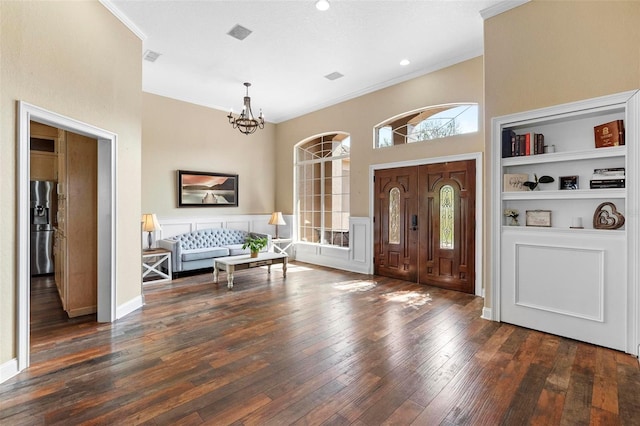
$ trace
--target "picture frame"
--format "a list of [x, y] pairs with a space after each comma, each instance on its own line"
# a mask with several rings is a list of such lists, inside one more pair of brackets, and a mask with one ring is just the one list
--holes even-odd
[[560, 176], [559, 179], [559, 189], [562, 190], [575, 190], [579, 189], [578, 182], [578, 176], [574, 175], [572, 176]]
[[551, 227], [551, 210], [526, 210], [526, 220], [525, 225], [535, 227]]
[[522, 184], [528, 180], [530, 175], [521, 173], [514, 174], [503, 174], [503, 192], [529, 191], [527, 187]]
[[178, 207], [238, 207], [238, 175], [221, 173], [195, 171], [177, 170], [178, 202]]

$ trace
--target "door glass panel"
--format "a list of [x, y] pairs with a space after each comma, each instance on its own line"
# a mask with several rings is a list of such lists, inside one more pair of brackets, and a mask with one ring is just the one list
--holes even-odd
[[440, 191], [440, 249], [454, 249], [454, 188], [450, 185], [444, 185]]
[[400, 244], [400, 191], [396, 186], [390, 190], [389, 197], [389, 222], [388, 226], [389, 232], [389, 244]]

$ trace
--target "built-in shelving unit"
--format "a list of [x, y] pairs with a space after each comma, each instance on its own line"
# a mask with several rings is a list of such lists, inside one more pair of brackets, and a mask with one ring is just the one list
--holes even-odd
[[[493, 216], [492, 225], [493, 319], [507, 322], [638, 354], [638, 268], [636, 264], [638, 249], [638, 178], [639, 162], [638, 137], [640, 95], [637, 90], [614, 95], [493, 118], [492, 123], [492, 198]], [[519, 135], [530, 133], [543, 134], [548, 153], [502, 158], [502, 130], [510, 130]], [[615, 120], [624, 120], [627, 140], [625, 146], [595, 148], [594, 127]], [[590, 183], [595, 169], [607, 169], [625, 168], [625, 188], [590, 189]], [[624, 225], [615, 229], [599, 229], [593, 224], [594, 213], [602, 203], [612, 203], [616, 210], [625, 217]], [[536, 189], [503, 187], [506, 175], [528, 175], [527, 180], [534, 181], [534, 176], [552, 176], [553, 183], [539, 183]], [[550, 222], [540, 226], [526, 226], [527, 211], [544, 211]], [[577, 189], [561, 189], [561, 177], [577, 177]], [[506, 210], [518, 210], [518, 222], [516, 226], [502, 213]]]

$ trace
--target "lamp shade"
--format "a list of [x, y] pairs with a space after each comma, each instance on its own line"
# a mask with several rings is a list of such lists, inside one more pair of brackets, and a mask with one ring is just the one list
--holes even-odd
[[284, 220], [281, 212], [273, 212], [268, 223], [268, 224], [273, 225], [286, 225], [286, 223]]
[[152, 232], [157, 231], [161, 229], [161, 227], [156, 216], [156, 214], [143, 214], [142, 218], [143, 226], [143, 231], [148, 232]]

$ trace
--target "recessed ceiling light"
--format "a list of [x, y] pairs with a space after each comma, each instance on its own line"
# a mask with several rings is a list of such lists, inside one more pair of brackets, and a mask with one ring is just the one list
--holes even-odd
[[399, 64], [402, 66], [406, 66], [410, 64], [410, 61], [407, 59], [402, 59]]
[[316, 8], [321, 11], [325, 11], [329, 9], [330, 8], [330, 4], [328, 0], [318, 0], [315, 4]]

